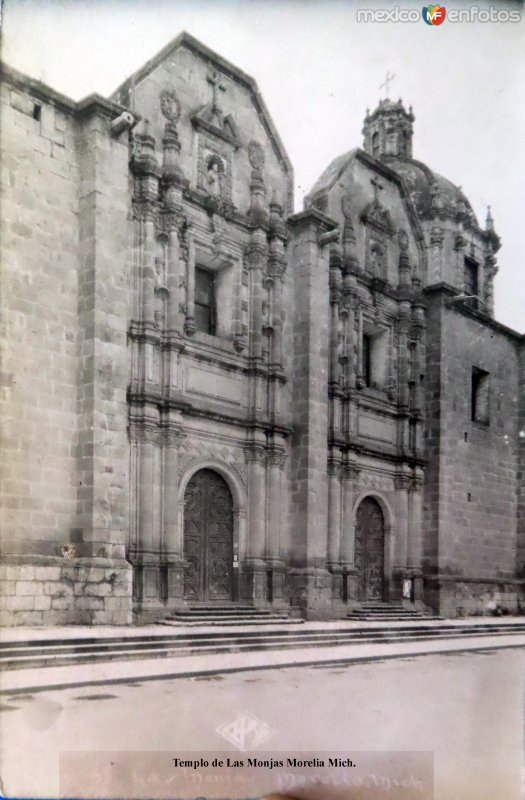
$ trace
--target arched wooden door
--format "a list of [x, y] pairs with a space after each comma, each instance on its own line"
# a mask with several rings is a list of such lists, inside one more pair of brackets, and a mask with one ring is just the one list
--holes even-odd
[[355, 565], [358, 575], [358, 600], [382, 600], [384, 589], [384, 555], [385, 533], [384, 517], [379, 503], [371, 497], [366, 497], [360, 504], [357, 510], [356, 521], [355, 552]]
[[188, 565], [185, 573], [184, 592], [186, 599], [197, 601], [232, 599], [233, 547], [233, 503], [230, 490], [224, 479], [215, 470], [203, 469], [194, 474], [186, 487], [184, 505], [184, 557]]

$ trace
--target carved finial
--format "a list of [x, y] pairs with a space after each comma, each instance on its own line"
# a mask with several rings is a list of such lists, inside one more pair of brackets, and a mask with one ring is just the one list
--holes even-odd
[[384, 81], [379, 87], [380, 90], [384, 88], [385, 88], [385, 95], [387, 99], [388, 97], [390, 88], [390, 84], [393, 80], [395, 78], [395, 74], [391, 73], [387, 70], [386, 76]]
[[488, 231], [493, 232], [494, 230], [494, 221], [491, 212], [491, 207], [489, 204], [487, 207], [487, 213], [485, 223], [485, 230]]

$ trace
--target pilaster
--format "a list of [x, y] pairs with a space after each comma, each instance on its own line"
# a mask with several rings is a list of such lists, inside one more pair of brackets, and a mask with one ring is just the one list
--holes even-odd
[[354, 509], [357, 492], [357, 481], [360, 471], [348, 458], [342, 465], [343, 528], [342, 547], [343, 591], [343, 599], [347, 602], [357, 601], [357, 577], [355, 565], [355, 518]]
[[74, 544], [78, 556], [124, 560], [129, 521], [129, 445], [127, 431], [127, 404], [126, 397], [128, 377], [127, 325], [128, 311], [128, 250], [130, 243], [128, 180], [129, 151], [127, 141], [110, 137], [110, 119], [107, 111], [94, 104], [82, 119], [78, 127], [77, 142], [79, 157], [79, 253], [80, 257], [78, 323], [78, 430], [77, 453], [79, 471], [78, 508], [79, 542]]
[[312, 208], [289, 219], [293, 233], [293, 247], [292, 263], [295, 292], [294, 301], [294, 317], [293, 428], [291, 477], [293, 494], [291, 595], [292, 603], [303, 616], [321, 618], [331, 616], [332, 577], [327, 569], [328, 476], [326, 466], [328, 434], [328, 376], [326, 367], [329, 356], [329, 270], [327, 246], [338, 237], [334, 222]]
[[242, 597], [251, 600], [256, 604], [267, 603], [266, 530], [266, 453], [265, 442], [261, 436], [253, 439], [245, 448], [245, 455], [248, 489], [248, 506], [249, 507], [247, 549], [245, 561], [242, 567], [243, 580], [242, 585]]

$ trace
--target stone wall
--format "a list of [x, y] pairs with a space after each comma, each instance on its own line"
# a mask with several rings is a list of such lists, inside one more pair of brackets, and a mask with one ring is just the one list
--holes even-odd
[[[0, 597], [4, 624], [129, 623], [131, 611], [131, 567], [125, 560], [125, 534], [128, 522], [127, 357], [126, 331], [128, 295], [127, 281], [128, 147], [126, 135], [117, 141], [110, 136], [110, 122], [120, 110], [96, 97], [79, 105], [12, 71], [6, 71], [2, 91], [2, 326], [0, 336], [2, 366], [1, 385], [2, 449], [0, 495], [1, 548], [5, 566]], [[78, 557], [64, 558], [63, 547]]]
[[74, 558], [70, 560], [48, 557], [32, 557], [32, 563], [17, 563], [15, 558], [0, 566], [0, 625], [26, 625], [30, 626], [76, 624], [118, 624], [123, 625], [131, 623], [131, 571], [126, 563], [118, 560]]
[[[517, 607], [516, 563], [517, 519], [517, 462], [519, 376], [518, 337], [499, 326], [485, 324], [476, 314], [449, 302], [450, 296], [431, 296], [428, 336], [430, 342], [427, 364], [428, 397], [427, 416], [430, 421], [427, 440], [429, 464], [425, 509], [426, 534], [425, 567], [440, 578], [427, 584], [447, 599], [447, 605], [457, 605], [456, 613], [481, 613], [491, 600], [490, 593], [500, 594], [504, 603], [512, 610]], [[471, 420], [471, 383], [473, 366], [489, 373], [489, 421], [484, 423]], [[457, 589], [463, 578], [467, 588], [456, 597]]]
[[2, 422], [2, 445], [0, 503], [0, 523], [3, 552], [34, 551], [58, 556], [61, 543], [69, 541], [76, 524], [76, 493], [77, 479], [75, 455], [77, 380], [77, 362], [76, 355], [78, 287], [78, 174], [75, 151], [75, 125], [67, 106], [5, 80], [2, 85], [1, 130], [2, 170], [2, 218], [1, 379], [0, 411]]
[[521, 581], [521, 597], [525, 606], [525, 335], [522, 339], [520, 347], [520, 361], [519, 406], [519, 425], [517, 445], [518, 449], [518, 531], [517, 554], [517, 572], [518, 576]]

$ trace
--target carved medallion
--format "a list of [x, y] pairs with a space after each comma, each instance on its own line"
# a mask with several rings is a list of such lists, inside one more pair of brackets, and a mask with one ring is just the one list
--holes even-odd
[[179, 119], [181, 111], [181, 105], [175, 90], [169, 89], [164, 89], [160, 95], [161, 110], [164, 117], [171, 122], [175, 123]]
[[265, 160], [264, 150], [260, 144], [252, 140], [248, 146], [248, 155], [250, 164], [254, 170], [262, 170], [264, 166]]

